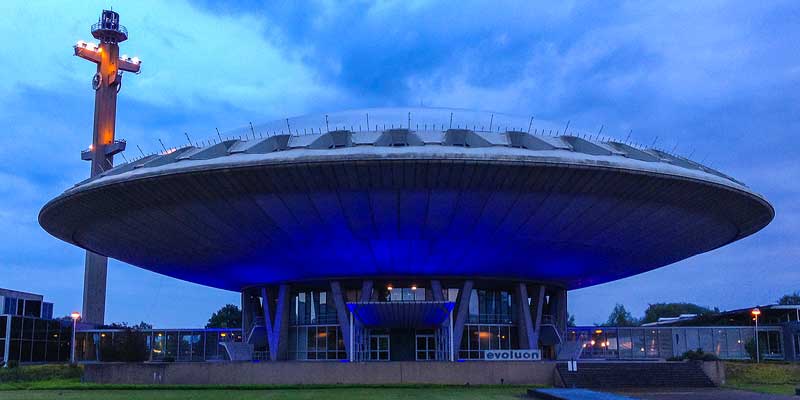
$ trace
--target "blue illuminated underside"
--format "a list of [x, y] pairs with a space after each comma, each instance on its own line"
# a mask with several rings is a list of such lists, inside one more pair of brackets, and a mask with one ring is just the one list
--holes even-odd
[[698, 183], [575, 168], [495, 165], [479, 167], [432, 161], [425, 165], [414, 163], [291, 166], [278, 171], [272, 169], [226, 170], [135, 181], [72, 195], [45, 208], [40, 219], [49, 233], [91, 250], [158, 273], [209, 286], [237, 291], [252, 285], [335, 278], [392, 277], [475, 277], [542, 281], [574, 289], [635, 275], [718, 247], [740, 237], [763, 227], [772, 218], [767, 209], [743, 195]]

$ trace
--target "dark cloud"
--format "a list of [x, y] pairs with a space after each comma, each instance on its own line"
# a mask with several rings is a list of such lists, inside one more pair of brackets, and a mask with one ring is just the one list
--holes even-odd
[[[369, 106], [420, 104], [495, 110], [566, 122], [580, 131], [596, 132], [602, 124], [607, 135], [631, 138], [703, 160], [764, 194], [776, 206], [777, 219], [761, 233], [733, 245], [633, 278], [575, 292], [571, 307], [581, 323], [601, 322], [618, 300], [637, 312], [653, 301], [685, 300], [728, 309], [773, 301], [780, 293], [796, 290], [800, 223], [798, 151], [794, 144], [800, 125], [800, 56], [794, 43], [800, 9], [796, 2], [566, 2], [542, 5], [519, 1], [481, 2], [343, 2], [203, 1], [192, 3], [202, 16], [221, 22], [189, 33], [167, 23], [159, 16], [147, 14], [125, 22], [141, 24], [135, 48], [150, 53], [143, 76], [129, 78], [120, 98], [119, 133], [131, 143], [127, 154], [135, 157], [137, 143], [147, 152], [160, 150], [159, 137], [168, 147], [185, 143], [184, 131], [197, 141], [215, 136], [215, 127], [225, 130], [280, 117], [292, 110], [308, 113]], [[86, 88], [67, 85], [42, 86], [37, 81], [2, 92], [0, 117], [12, 122], [0, 139], [0, 178], [5, 185], [0, 213], [0, 229], [18, 234], [5, 236], [0, 254], [16, 271], [27, 270], [45, 277], [55, 271], [80, 270], [81, 252], [45, 235], [34, 218], [43, 203], [86, 175], [87, 165], [76, 160], [90, 138], [92, 92]], [[113, 291], [131, 296], [144, 288], [163, 287], [185, 296], [171, 304], [145, 313], [126, 300], [109, 307], [116, 316], [135, 315], [167, 322], [179, 312], [182, 324], [200, 326], [206, 309], [190, 314], [179, 303], [199, 302], [209, 311], [229, 296], [117, 263], [112, 268]], [[230, 35], [215, 45], [225, 58], [201, 57], [182, 62], [169, 54], [206, 54], [203, 34], [210, 38], [235, 23], [248, 24], [255, 37], [240, 37], [241, 43], [259, 42], [259, 52], [276, 51], [282, 59], [258, 53], [242, 55], [244, 45], [228, 46]], [[56, 302], [76, 302], [80, 287], [66, 289], [55, 283], [33, 287], [55, 292]], [[53, 76], [61, 77], [74, 60], [58, 58]], [[230, 68], [264, 72], [257, 80], [235, 75]], [[205, 60], [224, 66], [185, 71]], [[164, 93], [164, 81], [177, 86], [175, 93]], [[27, 276], [8, 283], [24, 289]], [[280, 93], [253, 93], [251, 86]]]

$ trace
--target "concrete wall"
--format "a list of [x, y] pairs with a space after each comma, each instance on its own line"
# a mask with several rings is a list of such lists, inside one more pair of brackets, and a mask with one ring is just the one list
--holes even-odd
[[304, 362], [221, 362], [217, 363], [117, 363], [85, 364], [84, 381], [98, 383], [133, 384], [407, 384], [417, 383], [436, 384], [530, 384], [553, 385], [556, 364], [552, 362], [394, 362], [378, 363]]
[[702, 363], [702, 370], [708, 377], [716, 386], [723, 386], [726, 382], [726, 369], [724, 361], [706, 361]]

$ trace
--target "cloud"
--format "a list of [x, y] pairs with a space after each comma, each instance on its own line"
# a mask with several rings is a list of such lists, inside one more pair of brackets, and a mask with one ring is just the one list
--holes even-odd
[[[602, 125], [606, 134], [657, 146], [699, 159], [745, 182], [775, 204], [776, 220], [762, 232], [729, 246], [636, 277], [574, 292], [569, 306], [581, 323], [602, 322], [616, 302], [624, 302], [636, 315], [650, 302], [681, 299], [728, 309], [773, 301], [780, 293], [796, 290], [800, 210], [797, 187], [799, 150], [792, 144], [800, 127], [800, 55], [791, 39], [799, 35], [797, 2], [568, 2], [542, 5], [519, 1], [442, 3], [422, 1], [344, 2], [188, 1], [164, 2], [121, 2], [115, 6], [130, 31], [130, 40], [122, 44], [122, 52], [143, 58], [143, 74], [126, 76], [119, 100], [118, 134], [129, 141], [128, 156], [160, 150], [159, 138], [170, 148], [186, 142], [185, 131], [196, 141], [213, 137], [215, 132], [294, 115], [351, 108], [417, 104], [495, 110], [569, 124], [579, 131], [596, 132]], [[56, 301], [77, 307], [80, 300], [82, 252], [51, 238], [38, 227], [35, 216], [46, 201], [86, 176], [88, 166], [77, 158], [91, 137], [92, 64], [72, 57], [71, 45], [79, 39], [89, 39], [88, 27], [107, 3], [96, 1], [75, 3], [0, 1], [0, 35], [6, 39], [0, 70], [0, 119], [9, 122], [0, 138], [0, 230], [8, 232], [0, 246], [1, 273], [12, 278], [5, 284], [55, 293]], [[186, 316], [180, 323], [199, 327], [221, 303], [236, 300], [229, 294], [173, 280], [114, 262], [109, 279], [115, 290], [108, 307], [113, 319], [169, 321], [169, 316]], [[141, 311], [134, 293], [159, 286], [185, 297], [161, 302], [150, 314]], [[45, 282], [52, 273], [73, 285], [35, 283], [22, 270]]]

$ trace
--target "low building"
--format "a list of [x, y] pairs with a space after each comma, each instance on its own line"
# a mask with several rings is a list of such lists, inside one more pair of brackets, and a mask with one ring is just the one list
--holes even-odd
[[0, 288], [0, 365], [5, 365], [10, 362], [29, 363], [62, 362], [69, 360], [70, 342], [72, 327], [52, 318], [53, 312], [53, 303], [45, 302], [42, 295]]

